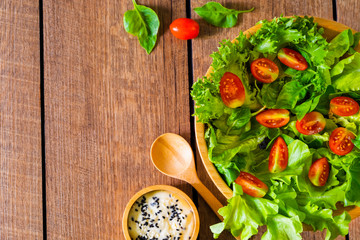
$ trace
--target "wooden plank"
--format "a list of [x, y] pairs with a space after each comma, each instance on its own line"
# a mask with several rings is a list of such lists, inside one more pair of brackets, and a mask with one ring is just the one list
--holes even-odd
[[[358, 11], [360, 8], [360, 2], [357, 0], [338, 0], [336, 1], [337, 5], [337, 18], [338, 22], [342, 23], [348, 26], [357, 31], [360, 31], [360, 14], [359, 16]], [[350, 239], [358, 239], [360, 235], [360, 218], [355, 218], [350, 224], [349, 235]]]
[[39, 12], [38, 1], [25, 0], [21, 1], [0, 1], [0, 117], [0, 235], [0, 239], [41, 239], [43, 235], [42, 194], [41, 117], [40, 94], [40, 57]]
[[162, 175], [152, 165], [149, 155], [151, 143], [159, 135], [166, 132], [178, 133], [190, 141], [190, 123], [189, 90], [186, 41], [176, 40], [168, 30], [171, 20], [185, 15], [185, 1], [169, 1], [157, 0], [136, 2], [152, 7], [158, 14], [161, 24], [158, 37], [158, 44], [149, 56], [140, 46], [136, 38], [126, 33], [123, 26], [123, 14], [128, 10], [133, 8], [131, 1], [53, 1], [44, 1], [45, 65], [46, 165], [48, 239], [123, 239], [121, 223], [122, 213], [130, 197], [144, 187], [157, 184], [170, 184], [178, 187], [191, 196], [192, 188], [183, 182]]
[[338, 0], [336, 1], [337, 13], [337, 21], [346, 25], [357, 31], [360, 31], [360, 17], [358, 13], [358, 12], [360, 8], [360, 2], [357, 0]]
[[[267, 0], [253, 1], [228, 2], [229, 1], [218, 1], [226, 7], [234, 9], [249, 9], [255, 6], [255, 10], [251, 13], [244, 14], [239, 16], [238, 24], [234, 27], [229, 29], [223, 29], [212, 26], [207, 23], [202, 19], [192, 10], [192, 18], [199, 22], [200, 26], [200, 34], [198, 38], [194, 39], [192, 44], [193, 52], [194, 77], [195, 79], [205, 74], [211, 62], [211, 58], [209, 56], [212, 52], [217, 50], [218, 42], [224, 39], [233, 39], [238, 35], [239, 31], [243, 31], [254, 25], [259, 21], [263, 19], [271, 19], [282, 14], [286, 16], [295, 15], [306, 15], [332, 19], [332, 1], [310, 0], [305, 1], [295, 0], [265, 1]], [[199, 156], [197, 155], [197, 168], [202, 180], [215, 194], [225, 205], [225, 199], [217, 189], [208, 176]], [[209, 229], [209, 225], [219, 222], [215, 214], [211, 214], [205, 217], [200, 217], [201, 225], [200, 230], [201, 234], [200, 239], [211, 239], [212, 235]], [[326, 233], [316, 232], [304, 232], [302, 235], [304, 239], [324, 239]], [[199, 212], [211, 212], [210, 208], [199, 199]], [[206, 0], [197, 0], [192, 2], [191, 8], [199, 7], [206, 3]], [[262, 227], [257, 235], [251, 239], [260, 239], [262, 234], [266, 231], [266, 227]], [[233, 239], [229, 233], [225, 233], [218, 238], [220, 239]], [[342, 236], [336, 240], [344, 239]]]

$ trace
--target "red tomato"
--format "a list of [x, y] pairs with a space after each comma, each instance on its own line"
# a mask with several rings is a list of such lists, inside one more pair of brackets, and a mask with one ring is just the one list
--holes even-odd
[[234, 74], [230, 72], [226, 72], [223, 76], [220, 81], [220, 94], [223, 101], [225, 105], [231, 108], [234, 108], [242, 106], [245, 101], [245, 89], [242, 82], [239, 77]]
[[356, 114], [359, 110], [359, 104], [354, 100], [352, 98], [340, 96], [341, 97], [336, 97], [331, 100], [330, 103], [330, 110], [335, 114], [341, 116], [350, 116]]
[[299, 119], [296, 123], [296, 127], [298, 131], [302, 134], [307, 135], [312, 135], [320, 132], [325, 128], [326, 122], [326, 121], [322, 114], [318, 112], [312, 111], [314, 112], [307, 113], [304, 117], [304, 118], [299, 121]]
[[341, 127], [339, 127], [332, 132], [330, 136], [329, 142], [329, 146], [330, 148], [335, 154], [340, 155], [345, 155], [351, 152], [354, 146], [352, 139], [355, 139], [355, 135], [351, 132], [345, 128]]
[[170, 26], [171, 33], [177, 38], [184, 40], [192, 39], [197, 37], [199, 33], [199, 24], [194, 20], [187, 18], [180, 18], [173, 21]]
[[329, 164], [327, 158], [323, 157], [313, 162], [309, 170], [308, 176], [313, 185], [318, 186], [320, 187], [325, 185], [327, 181], [329, 174], [330, 169]]
[[278, 58], [282, 63], [291, 68], [302, 71], [307, 69], [308, 67], [308, 65], [304, 57], [299, 53], [291, 49], [287, 48], [283, 48], [279, 50], [278, 54]]
[[238, 177], [234, 182], [242, 186], [242, 188], [243, 192], [253, 197], [257, 197], [260, 198], [266, 195], [268, 189], [267, 185], [253, 175], [249, 173], [241, 171], [239, 176]]
[[288, 110], [284, 109], [271, 109], [263, 111], [256, 116], [256, 120], [262, 125], [269, 128], [276, 128], [281, 127], [285, 125], [289, 122], [290, 118], [290, 114]]
[[268, 167], [270, 172], [273, 173], [281, 172], [286, 169], [288, 162], [288, 149], [286, 144], [282, 137], [278, 137], [275, 141], [275, 142], [271, 149], [269, 157], [269, 163]]
[[256, 60], [251, 63], [251, 72], [254, 77], [258, 80], [264, 83], [270, 83], [276, 80], [279, 74], [279, 69], [276, 64], [272, 61], [266, 58], [261, 58]]

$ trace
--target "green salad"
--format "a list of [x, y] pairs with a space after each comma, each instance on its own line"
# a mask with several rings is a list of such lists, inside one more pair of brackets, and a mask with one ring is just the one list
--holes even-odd
[[345, 211], [333, 214], [340, 206], [360, 206], [360, 54], [354, 49], [359, 42], [360, 34], [346, 30], [337, 35], [331, 41], [323, 37], [324, 30], [315, 23], [313, 18], [305, 17], [290, 18], [280, 17], [269, 21], [262, 21], [262, 26], [256, 33], [247, 38], [242, 32], [234, 41], [222, 40], [218, 51], [213, 53], [212, 72], [194, 83], [191, 95], [196, 104], [195, 115], [206, 127], [205, 138], [207, 142], [209, 158], [228, 185], [233, 188], [234, 195], [219, 212], [224, 217], [224, 221], [210, 227], [215, 239], [225, 230], [229, 230], [233, 235], [245, 240], [258, 233], [258, 227], [266, 224], [267, 228], [261, 239], [300, 239], [304, 223], [312, 227], [314, 231], [327, 229], [326, 239], [334, 239], [339, 235], [347, 235], [351, 216]]

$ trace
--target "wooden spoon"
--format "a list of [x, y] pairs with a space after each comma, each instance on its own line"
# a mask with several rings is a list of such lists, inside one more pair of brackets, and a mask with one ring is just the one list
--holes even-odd
[[[222, 222], [223, 218], [218, 212], [219, 209], [223, 207], [219, 200], [215, 197], [199, 179], [196, 172], [193, 152], [187, 141], [182, 137], [176, 134], [170, 133], [165, 133], [157, 138], [153, 143], [151, 147], [150, 154], [153, 163], [158, 170], [164, 174], [187, 182], [193, 186], [203, 198]], [[235, 239], [241, 239], [239, 237]]]

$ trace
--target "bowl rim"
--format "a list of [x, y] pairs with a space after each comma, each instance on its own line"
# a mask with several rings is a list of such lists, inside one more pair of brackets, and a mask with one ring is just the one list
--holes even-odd
[[[195, 124], [195, 135], [197, 146], [198, 151], [203, 164], [206, 170], [212, 181], [221, 193], [229, 200], [233, 195], [233, 191], [226, 183], [222, 178], [214, 165], [210, 160], [208, 156], [208, 150], [206, 142], [204, 137], [205, 135], [205, 124], [199, 122], [197, 117], [194, 118]], [[327, 39], [331, 39], [344, 30], [349, 29], [354, 32], [356, 31], [345, 25], [332, 20], [317, 17], [313, 17], [318, 26], [324, 28], [324, 34]], [[342, 209], [345, 209], [350, 215], [352, 220], [360, 215], [360, 207], [345, 207], [339, 206], [338, 210], [334, 210], [334, 214], [340, 214]], [[256, 32], [261, 26], [261, 24], [257, 24], [243, 32], [248, 37]], [[205, 75], [209, 77], [213, 70], [211, 66], [210, 66]], [[304, 230], [313, 230], [305, 224], [304, 224]], [[360, 44], [354, 49], [358, 52], [360, 52]], [[295, 17], [293, 16], [284, 16], [287, 17]], [[194, 103], [194, 107], [196, 107], [196, 103]], [[236, 41], [234, 39], [232, 42]]]
[[124, 235], [126, 240], [131, 240], [131, 238], [128, 231], [128, 219], [131, 208], [136, 201], [138, 199], [142, 196], [150, 192], [157, 191], [165, 191], [170, 192], [175, 194], [179, 197], [183, 198], [189, 205], [194, 214], [194, 230], [191, 236], [191, 240], [194, 240], [198, 236], [200, 227], [200, 220], [198, 211], [194, 203], [188, 195], [181, 190], [175, 187], [168, 185], [153, 185], [142, 189], [133, 195], [127, 204], [123, 213], [122, 221], [122, 225], [123, 235]]

